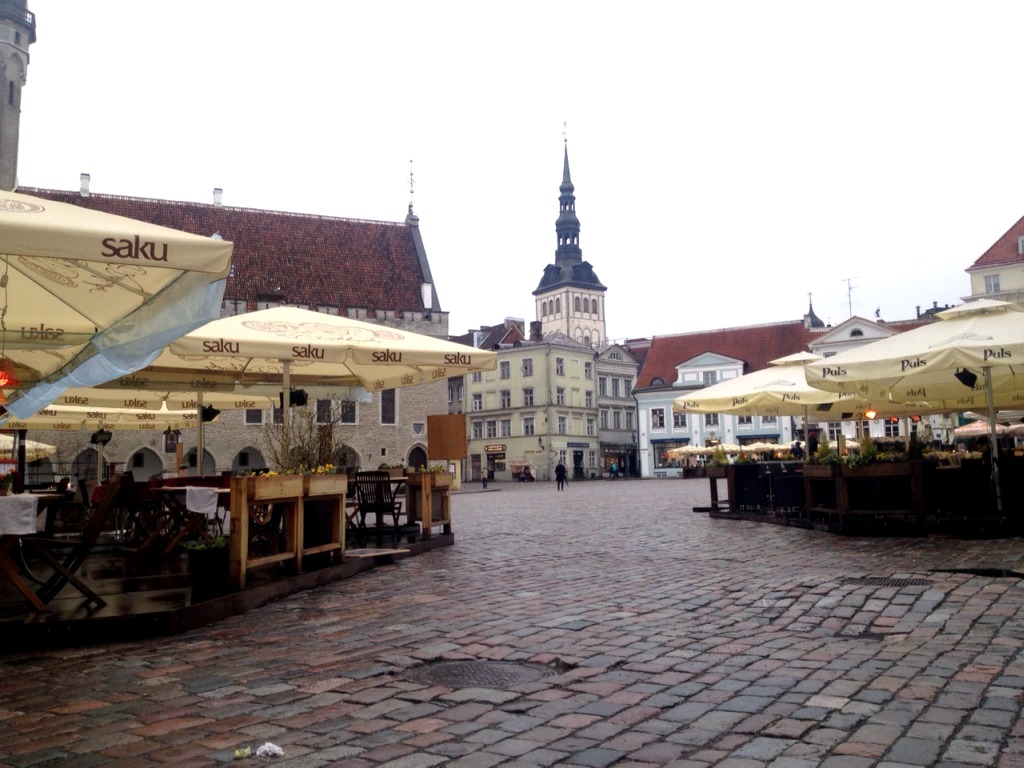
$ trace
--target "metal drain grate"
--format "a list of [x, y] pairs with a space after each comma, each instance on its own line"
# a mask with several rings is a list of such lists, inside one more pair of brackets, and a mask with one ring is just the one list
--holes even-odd
[[850, 578], [843, 579], [843, 583], [885, 587], [895, 587], [900, 588], [910, 586], [928, 586], [932, 583], [929, 579], [911, 578], [879, 577], [864, 576], [866, 577]]
[[512, 686], [533, 682], [555, 673], [553, 669], [538, 664], [474, 660], [458, 660], [431, 663], [412, 669], [406, 674], [407, 678], [415, 682], [440, 685], [451, 688], [486, 688], [504, 690], [506, 686]]

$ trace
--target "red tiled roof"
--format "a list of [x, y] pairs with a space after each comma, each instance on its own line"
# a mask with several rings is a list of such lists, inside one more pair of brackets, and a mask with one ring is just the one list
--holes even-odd
[[668, 387], [677, 379], [676, 366], [703, 353], [714, 353], [744, 361], [744, 374], [767, 367], [769, 361], [794, 353], [807, 350], [812, 337], [822, 334], [820, 330], [814, 331], [805, 328], [801, 320], [792, 322], [713, 330], [666, 336], [653, 337], [637, 382], [637, 389], [649, 388], [653, 379], [660, 377]]
[[1022, 217], [968, 268], [968, 272], [983, 268], [1024, 262], [1024, 257], [1019, 253], [1018, 238], [1024, 235], [1024, 217]]
[[423, 309], [421, 287], [424, 280], [411, 225], [401, 222], [380, 222], [194, 203], [97, 194], [82, 197], [77, 191], [19, 188], [26, 194], [115, 214], [202, 235], [219, 234], [234, 244], [232, 277], [227, 278], [225, 298], [244, 297], [251, 301], [260, 298], [316, 308], [323, 305], [352, 308], [410, 311]]

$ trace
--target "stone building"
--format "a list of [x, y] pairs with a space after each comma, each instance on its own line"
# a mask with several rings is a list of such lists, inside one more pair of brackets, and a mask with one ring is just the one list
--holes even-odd
[[27, 9], [25, 0], [0, 0], [0, 83], [3, 89], [0, 95], [0, 190], [13, 190], [17, 183], [17, 165], [21, 108], [21, 90], [26, 83], [29, 60], [29, 46], [36, 42], [36, 22], [34, 14]]
[[[225, 206], [219, 188], [209, 204], [93, 193], [88, 175], [83, 175], [79, 191], [21, 188], [21, 192], [234, 242], [233, 270], [227, 281], [221, 315], [228, 315], [285, 305], [363, 320], [443, 338], [448, 336], [448, 314], [441, 309], [417, 220], [411, 205], [404, 222], [382, 222]], [[310, 404], [326, 417], [342, 421], [333, 428], [335, 463], [353, 468], [375, 468], [383, 464], [421, 464], [426, 462], [426, 416], [448, 412], [447, 384], [440, 382], [373, 394], [353, 391], [349, 400]], [[225, 411], [205, 431], [203, 473], [252, 470], [267, 466], [264, 427], [279, 417], [278, 410]], [[152, 433], [117, 432], [104, 452], [117, 471], [132, 469], [138, 478], [174, 474], [177, 470], [173, 443]], [[87, 433], [39, 433], [36, 438], [59, 446], [54, 473], [92, 475], [96, 461]], [[187, 461], [195, 467], [195, 436], [184, 431], [181, 436]]]

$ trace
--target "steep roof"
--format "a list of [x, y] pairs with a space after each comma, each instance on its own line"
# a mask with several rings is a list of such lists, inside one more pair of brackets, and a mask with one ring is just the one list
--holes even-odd
[[112, 195], [29, 188], [18, 189], [26, 194], [158, 224], [196, 234], [211, 236], [215, 233], [234, 243], [232, 276], [228, 278], [224, 298], [247, 297], [308, 306], [314, 309], [321, 306], [412, 311], [423, 310], [421, 284], [432, 280], [424, 276], [424, 264], [415, 242], [419, 234], [414, 223], [383, 222]]
[[806, 351], [811, 340], [816, 334], [799, 320], [782, 323], [730, 328], [653, 337], [638, 378], [636, 389], [651, 388], [651, 381], [659, 377], [668, 385], [676, 380], [676, 366], [703, 353], [711, 352], [744, 361], [746, 373], [766, 367], [769, 361], [800, 351]]
[[506, 320], [503, 324], [491, 326], [484, 326], [479, 329], [457, 336], [450, 336], [449, 340], [469, 346], [475, 346], [479, 348], [488, 350], [497, 348], [503, 345], [510, 345], [518, 341], [522, 341], [525, 337], [517, 323]]
[[979, 269], [1004, 265], [1024, 263], [1024, 256], [1019, 252], [1018, 237], [1024, 237], [1024, 217], [1022, 217], [970, 266], [966, 271], [970, 272]]

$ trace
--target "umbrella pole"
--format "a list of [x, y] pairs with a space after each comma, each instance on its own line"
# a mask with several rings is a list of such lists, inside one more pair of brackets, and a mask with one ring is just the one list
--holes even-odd
[[203, 393], [200, 391], [197, 398], [197, 413], [198, 417], [197, 438], [197, 459], [196, 476], [203, 476], [204, 452], [204, 434], [203, 411], [204, 406], [203, 399]]
[[283, 379], [282, 414], [282, 421], [285, 435], [290, 435], [290, 383], [290, 360], [283, 360]]
[[997, 512], [1001, 514], [1002, 510], [1001, 490], [998, 463], [998, 447], [995, 406], [991, 373], [991, 367], [984, 367], [983, 371], [985, 379], [988, 404], [988, 413], [990, 429], [990, 444], [991, 476], [994, 488]]

